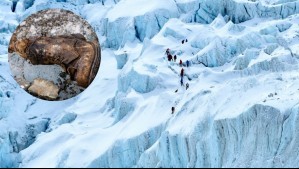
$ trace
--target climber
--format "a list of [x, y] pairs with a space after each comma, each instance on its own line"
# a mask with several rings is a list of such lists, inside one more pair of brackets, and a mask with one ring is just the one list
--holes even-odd
[[172, 60], [172, 55], [170, 54], [169, 53], [167, 57], [169, 62], [170, 61]]
[[182, 87], [184, 85], [183, 81], [183, 77], [181, 77], [181, 81], [180, 82]]
[[174, 113], [175, 109], [175, 107], [172, 107], [171, 109], [172, 111], [172, 115]]
[[182, 67], [180, 75], [182, 78], [184, 75], [184, 69]]
[[177, 57], [178, 56], [174, 55], [174, 62], [176, 62]]
[[166, 50], [166, 54], [167, 56], [170, 55], [170, 49], [168, 47]]
[[186, 40], [182, 40], [182, 44], [184, 44], [184, 41]]
[[190, 65], [190, 61], [188, 59], [186, 62], [187, 67], [191, 66]]
[[186, 91], [189, 87], [189, 83], [186, 83]]
[[179, 63], [180, 67], [182, 67], [182, 62], [181, 58]]
[[188, 41], [186, 38], [185, 42], [187, 43]]

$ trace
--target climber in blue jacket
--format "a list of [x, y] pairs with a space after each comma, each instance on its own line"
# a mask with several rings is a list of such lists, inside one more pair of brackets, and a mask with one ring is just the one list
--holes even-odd
[[188, 59], [186, 62], [187, 67], [191, 66], [190, 65], [190, 61]]

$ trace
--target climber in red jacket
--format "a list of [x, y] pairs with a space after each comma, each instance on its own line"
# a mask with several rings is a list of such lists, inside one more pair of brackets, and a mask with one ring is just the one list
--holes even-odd
[[184, 69], [182, 67], [180, 75], [182, 78], [184, 75]]
[[172, 60], [172, 55], [170, 54], [169, 53], [167, 57], [169, 62], [170, 61]]

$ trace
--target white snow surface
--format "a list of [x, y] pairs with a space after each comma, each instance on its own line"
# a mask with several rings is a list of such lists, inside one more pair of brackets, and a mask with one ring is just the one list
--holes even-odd
[[[152, 1], [142, 0], [62, 0], [57, 1], [35, 0], [0, 1], [0, 154], [0, 167], [299, 167], [299, 72], [299, 0], [294, 0], [175, 0]], [[70, 10], [86, 19], [92, 26], [99, 37], [102, 49], [101, 67], [93, 83], [77, 97], [68, 100], [55, 102], [46, 101], [35, 98], [23, 91], [12, 78], [7, 59], [7, 45], [14, 29], [27, 16], [39, 10], [50, 8], [62, 8]], [[181, 68], [177, 62], [181, 59], [185, 64], [187, 59], [192, 63], [189, 68], [185, 67], [184, 83], [188, 82], [191, 86], [188, 90], [181, 86], [179, 76]], [[165, 55], [167, 47], [178, 57], [176, 62], [168, 62]], [[175, 106], [175, 113], [171, 114], [171, 106]], [[185, 39], [189, 39], [185, 44], [180, 43]]]
[[152, 1], [144, 0], [137, 0], [139, 1], [133, 0], [123, 0], [118, 3], [108, 12], [107, 17], [110, 21], [114, 21], [119, 18], [126, 17], [131, 17], [143, 15], [146, 13], [161, 9], [165, 9], [174, 12], [176, 12], [177, 8], [175, 2], [171, 0], [162, 0], [164, 1], [158, 0], [150, 0]]

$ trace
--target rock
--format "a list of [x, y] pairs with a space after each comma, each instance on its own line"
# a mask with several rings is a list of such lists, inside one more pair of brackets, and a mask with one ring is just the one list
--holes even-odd
[[17, 83], [21, 86], [20, 87], [26, 90], [29, 88], [30, 84], [30, 82], [28, 82], [22, 78], [16, 78]]
[[57, 99], [58, 95], [59, 89], [53, 82], [49, 81], [39, 78], [38, 78], [34, 80], [32, 85], [28, 88], [28, 91], [34, 95], [36, 95], [40, 97], [44, 98], [48, 100], [53, 100]]
[[61, 76], [59, 77], [66, 78], [67, 74], [65, 72], [61, 72], [59, 75]]

